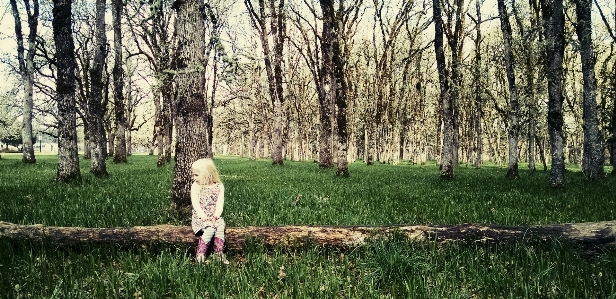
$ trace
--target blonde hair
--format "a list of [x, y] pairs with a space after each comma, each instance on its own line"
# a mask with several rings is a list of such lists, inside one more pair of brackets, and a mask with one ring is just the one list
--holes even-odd
[[204, 186], [216, 183], [221, 183], [220, 177], [215, 165], [212, 159], [208, 158], [204, 158], [198, 160], [192, 163], [191, 169], [197, 172], [201, 175], [201, 180], [197, 181], [198, 185]]

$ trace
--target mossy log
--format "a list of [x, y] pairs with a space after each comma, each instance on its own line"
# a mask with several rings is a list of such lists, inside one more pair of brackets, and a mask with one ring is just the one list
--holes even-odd
[[[302, 226], [228, 227], [226, 231], [226, 247], [230, 250], [241, 250], [248, 239], [274, 246], [298, 247], [307, 245], [348, 248], [362, 245], [372, 238], [386, 237], [395, 234], [419, 241], [449, 242], [460, 241], [494, 242], [512, 240], [566, 238], [585, 245], [595, 246], [616, 245], [616, 220], [591, 223], [579, 223], [527, 226], [508, 226], [473, 224], [431, 226], [425, 225], [364, 226]], [[197, 240], [189, 226], [158, 225], [154, 226], [140, 226], [120, 228], [100, 228], [60, 227], [37, 225], [23, 225], [0, 222], [0, 237], [14, 239], [40, 241], [45, 240], [55, 244], [66, 245], [81, 243], [106, 243], [126, 245], [155, 242], [177, 244], [195, 244]]]

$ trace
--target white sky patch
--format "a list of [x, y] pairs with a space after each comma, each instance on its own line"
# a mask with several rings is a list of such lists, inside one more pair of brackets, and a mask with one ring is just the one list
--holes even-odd
[[[5, 58], [14, 58], [16, 51], [16, 46], [14, 26], [14, 20], [9, 2], [10, 1], [6, 1], [6, 4], [0, 8], [0, 57]], [[12, 87], [10, 76], [8, 76], [8, 69], [6, 64], [0, 62], [0, 93], [4, 92], [8, 89]]]

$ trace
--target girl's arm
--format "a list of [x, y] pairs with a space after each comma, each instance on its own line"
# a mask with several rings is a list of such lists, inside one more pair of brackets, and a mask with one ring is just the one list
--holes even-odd
[[219, 194], [217, 199], [216, 208], [214, 214], [214, 215], [216, 218], [220, 218], [222, 214], [223, 210], [224, 202], [224, 185], [221, 183], [220, 182], [219, 191], [220, 189]]
[[206, 219], [206, 216], [199, 202], [200, 192], [200, 187], [196, 182], [191, 185], [191, 201], [193, 209], [195, 210], [198, 217], [202, 219]]

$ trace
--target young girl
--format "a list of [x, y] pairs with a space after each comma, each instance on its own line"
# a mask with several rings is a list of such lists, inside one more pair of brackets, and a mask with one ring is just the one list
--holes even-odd
[[207, 249], [212, 241], [213, 245], [214, 256], [225, 264], [229, 263], [223, 253], [224, 243], [224, 234], [226, 225], [224, 220], [221, 216], [224, 204], [224, 187], [212, 159], [199, 159], [192, 164], [193, 183], [191, 187], [192, 217], [192, 228], [196, 235], [200, 236], [196, 254], [196, 260], [200, 262], [204, 261]]

